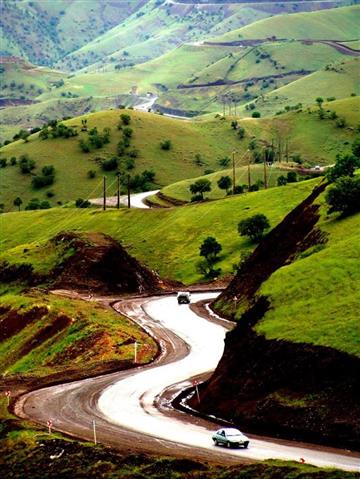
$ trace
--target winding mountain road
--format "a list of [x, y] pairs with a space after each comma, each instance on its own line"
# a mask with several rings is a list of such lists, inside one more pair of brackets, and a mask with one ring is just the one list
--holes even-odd
[[[212, 322], [198, 316], [186, 305], [179, 306], [174, 295], [165, 297], [141, 298], [118, 302], [113, 307], [118, 311], [132, 318], [157, 339], [161, 347], [161, 353], [154, 363], [144, 366], [103, 376], [45, 388], [26, 394], [19, 399], [14, 410], [19, 416], [30, 419], [45, 425], [48, 419], [52, 419], [54, 429], [88, 440], [93, 438], [93, 421], [96, 420], [97, 441], [113, 446], [125, 452], [144, 452], [192, 458], [218, 463], [234, 464], [250, 460], [273, 458], [299, 461], [302, 457], [306, 463], [349, 470], [360, 471], [360, 455], [341, 450], [250, 436], [251, 442], [248, 450], [231, 450], [213, 446], [210, 433], [218, 427], [214, 423], [173, 409], [170, 402], [183, 388], [192, 385], [194, 380], [207, 377], [216, 366], [223, 352], [224, 336], [230, 325]], [[216, 293], [195, 293], [192, 301], [215, 297]]]

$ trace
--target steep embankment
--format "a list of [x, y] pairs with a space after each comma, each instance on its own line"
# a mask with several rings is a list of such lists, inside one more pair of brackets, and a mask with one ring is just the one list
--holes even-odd
[[[346, 243], [334, 242], [332, 237], [320, 232], [316, 226], [319, 219], [319, 207], [314, 202], [322, 189], [317, 189], [285, 218], [259, 245], [215, 304], [215, 309], [223, 314], [238, 317], [238, 324], [226, 337], [225, 351], [216, 371], [201, 392], [201, 410], [230, 419], [243, 428], [264, 433], [358, 449], [360, 444], [359, 409], [357, 394], [359, 386], [360, 352], [355, 339], [360, 326], [356, 320], [359, 301], [359, 272], [351, 264], [359, 253], [358, 234], [346, 239]], [[340, 309], [334, 296], [341, 288], [341, 284], [348, 299], [345, 303], [339, 293]], [[348, 348], [340, 341], [343, 336], [353, 337], [352, 347]], [[339, 267], [345, 275], [339, 279]], [[360, 219], [357, 215], [351, 219], [356, 222]], [[346, 230], [346, 221], [340, 227]]]
[[[19, 387], [20, 376], [25, 375], [28, 386], [42, 376], [42, 384], [56, 380], [73, 378], [131, 366], [134, 341], [139, 341], [145, 346], [140, 356], [140, 362], [149, 360], [157, 351], [156, 345], [144, 332], [124, 318], [94, 302], [80, 301], [74, 292], [74, 299], [44, 294], [43, 287], [62, 288], [83, 291], [83, 297], [91, 300], [94, 293], [140, 293], [157, 291], [160, 285], [158, 277], [132, 257], [114, 240], [100, 233], [60, 233], [44, 244], [30, 245], [26, 248], [18, 248], [13, 257], [9, 256], [0, 264], [0, 354], [1, 372], [7, 376], [3, 387]], [[42, 284], [42, 289], [23, 289], [27, 286]]]

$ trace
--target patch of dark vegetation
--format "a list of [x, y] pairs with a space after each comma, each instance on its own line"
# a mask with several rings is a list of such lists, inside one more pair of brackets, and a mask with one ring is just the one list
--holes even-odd
[[35, 306], [27, 311], [22, 313], [18, 310], [14, 310], [6, 307], [1, 307], [0, 312], [0, 343], [6, 340], [12, 336], [18, 333], [27, 326], [32, 323], [39, 320], [47, 314], [48, 314], [48, 309], [43, 306]]
[[5, 283], [9, 283], [17, 281], [25, 283], [32, 285], [37, 284], [42, 279], [38, 275], [34, 274], [32, 265], [27, 263], [17, 264], [11, 264], [6, 261], [0, 262], [0, 282]]
[[295, 479], [353, 479], [359, 476], [355, 473], [333, 470], [318, 469], [316, 467], [289, 462], [270, 461], [253, 464], [244, 464], [236, 466], [216, 466], [202, 463], [188, 459], [180, 459], [168, 457], [157, 457], [145, 455], [121, 455], [112, 449], [101, 446], [91, 446], [61, 439], [48, 439], [44, 434], [40, 439], [31, 441], [6, 439], [0, 442], [0, 452], [2, 460], [2, 472], [4, 476], [19, 479], [30, 478], [34, 479], [53, 478], [69, 479], [94, 477], [107, 479], [176, 479], [180, 477], [190, 479], [247, 479], [251, 478], [266, 479], [290, 478]]

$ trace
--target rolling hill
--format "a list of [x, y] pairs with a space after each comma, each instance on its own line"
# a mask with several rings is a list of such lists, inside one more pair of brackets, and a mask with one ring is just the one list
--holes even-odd
[[359, 32], [358, 27], [360, 11], [358, 6], [348, 6], [342, 8], [313, 12], [297, 13], [290, 15], [281, 15], [268, 19], [261, 20], [255, 23], [230, 32], [214, 39], [217, 42], [227, 42], [236, 41], [240, 39], [262, 39], [271, 37], [293, 39], [334, 40], [345, 41], [351, 39], [358, 39]]
[[55, 2], [31, 1], [22, 0], [15, 2], [8, 0], [3, 0], [1, 8], [0, 31], [1, 55], [19, 56], [39, 65], [54, 66], [57, 61], [68, 53], [79, 48], [119, 23], [134, 12], [144, 4], [147, 0], [136, 0], [116, 2], [105, 0], [100, 3], [95, 0], [88, 0], [84, 9], [84, 3], [73, 0], [60, 0]]
[[[2, 199], [6, 204], [6, 210], [10, 207], [15, 196], [19, 196], [26, 202], [34, 197], [45, 198], [48, 191], [53, 191], [56, 195], [48, 200], [53, 204], [74, 200], [79, 197], [88, 198], [99, 196], [103, 173], [108, 177], [108, 194], [113, 195], [116, 187], [115, 172], [102, 172], [99, 166], [101, 161], [116, 155], [117, 145], [123, 134], [116, 128], [120, 120], [120, 115], [125, 110], [112, 110], [104, 112], [91, 114], [64, 122], [64, 124], [78, 128], [79, 136], [71, 138], [61, 138], [42, 140], [38, 138], [38, 134], [32, 135], [27, 143], [22, 140], [3, 147], [0, 155], [7, 158], [9, 165], [1, 171]], [[219, 160], [237, 146], [238, 140], [229, 126], [229, 122], [220, 122], [216, 120], [201, 122], [186, 122], [168, 118], [158, 115], [127, 110], [132, 119], [131, 126], [134, 132], [129, 151], [136, 151], [135, 168], [128, 171], [132, 175], [147, 169], [156, 172], [155, 182], [159, 185], [165, 185], [181, 179], [199, 175], [207, 168], [216, 168]], [[26, 154], [35, 161], [38, 167], [33, 172], [38, 174], [43, 166], [53, 164], [56, 170], [55, 185], [36, 191], [30, 187], [32, 175], [21, 175], [18, 165], [10, 166], [10, 157], [16, 157], [18, 161], [20, 156]], [[79, 139], [88, 137], [88, 133], [79, 131], [84, 118], [88, 119], [88, 130], [96, 126], [100, 132], [105, 128], [111, 128], [110, 142], [100, 149], [93, 150], [89, 153], [82, 153], [79, 144]], [[160, 142], [169, 139], [173, 147], [168, 151], [161, 149]], [[195, 154], [203, 155], [206, 166], [195, 164]], [[97, 178], [91, 179], [86, 175], [89, 170], [95, 170]], [[221, 134], [222, 142], [218, 141]]]
[[[357, 97], [344, 100], [331, 102], [324, 105], [325, 110], [334, 111], [346, 120], [346, 128], [337, 128], [335, 119], [319, 119], [317, 106], [308, 111], [289, 112], [272, 119], [245, 119], [239, 123], [245, 130], [245, 137], [241, 140], [230, 124], [234, 119], [211, 118], [199, 121], [183, 121], [153, 114], [126, 110], [131, 118], [131, 126], [134, 132], [129, 151], [137, 150], [133, 169], [128, 171], [132, 176], [146, 170], [154, 170], [156, 186], [166, 186], [181, 180], [197, 177], [208, 171], [221, 169], [220, 159], [231, 156], [232, 151], [237, 151], [237, 166], [245, 165], [249, 160], [243, 156], [248, 148], [261, 152], [264, 146], [274, 144], [276, 150], [281, 142], [282, 161], [286, 161], [286, 143], [288, 159], [296, 154], [306, 166], [333, 164], [337, 153], [350, 151], [359, 121], [358, 109], [359, 101]], [[23, 208], [32, 197], [48, 201], [52, 206], [80, 198], [92, 198], [101, 196], [103, 174], [107, 177], [108, 195], [113, 196], [116, 188], [115, 171], [101, 171], [101, 161], [110, 158], [116, 154], [117, 143], [121, 140], [122, 134], [117, 128], [123, 110], [111, 110], [105, 112], [95, 113], [65, 121], [65, 125], [77, 127], [79, 135], [72, 138], [60, 138], [41, 140], [37, 133], [29, 137], [29, 141], [19, 140], [1, 148], [0, 157], [7, 159], [7, 166], [1, 170], [1, 202], [5, 204], [5, 211], [15, 209], [13, 201], [18, 195], [23, 201]], [[88, 138], [88, 132], [81, 132], [81, 122], [86, 118], [88, 122], [88, 130], [96, 126], [100, 132], [107, 127], [111, 129], [109, 143], [88, 153], [81, 152], [79, 140]], [[56, 171], [54, 184], [37, 190], [31, 187], [32, 176], [40, 173], [42, 166], [53, 165]], [[25, 154], [37, 162], [32, 174], [22, 175], [18, 164], [11, 165], [11, 157], [18, 159]], [[188, 185], [191, 181], [187, 181], [181, 185], [176, 184], [167, 188], [167, 195], [184, 200], [189, 200]], [[167, 139], [171, 140], [172, 146], [168, 152], [160, 147], [160, 142]], [[87, 177], [90, 170], [95, 170], [95, 178]], [[126, 172], [124, 164], [120, 170]]]

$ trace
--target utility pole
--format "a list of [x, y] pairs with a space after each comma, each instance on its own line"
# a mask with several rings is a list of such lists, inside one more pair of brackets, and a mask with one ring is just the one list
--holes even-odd
[[131, 206], [130, 193], [130, 176], [128, 173], [127, 178], [127, 194], [128, 204], [128, 208], [132, 207]]
[[280, 164], [282, 160], [282, 142], [280, 136], [278, 139], [278, 160]]
[[105, 212], [106, 208], [106, 178], [104, 175], [103, 180], [103, 209]]
[[249, 154], [248, 167], [248, 188], [250, 191], [251, 183], [251, 177], [250, 164], [251, 158]]
[[117, 209], [121, 208], [120, 207], [120, 174], [118, 171], [117, 176]]
[[288, 164], [289, 160], [288, 144], [288, 139], [286, 139], [285, 147], [285, 151], [286, 161]]
[[263, 159], [264, 158], [263, 164], [264, 162], [264, 188], [266, 189], [268, 188], [267, 175], [266, 160], [266, 156], [264, 151]]
[[233, 185], [232, 188], [233, 196], [235, 193], [235, 151], [233, 151], [232, 154], [232, 170], [233, 168], [232, 175], [233, 176], [232, 181]]

